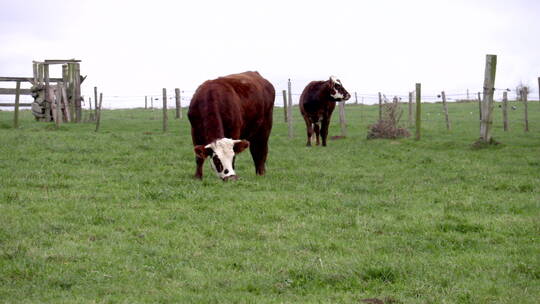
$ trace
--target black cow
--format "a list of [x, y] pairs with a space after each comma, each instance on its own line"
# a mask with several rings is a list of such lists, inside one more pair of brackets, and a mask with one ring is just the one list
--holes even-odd
[[329, 125], [332, 113], [334, 110], [336, 102], [349, 100], [350, 95], [343, 86], [340, 80], [332, 76], [326, 81], [312, 81], [306, 86], [301, 95], [299, 105], [301, 113], [306, 123], [307, 131], [307, 146], [311, 146], [311, 138], [315, 131], [316, 139], [316, 144], [319, 145], [319, 133], [322, 138], [322, 146], [326, 146]]

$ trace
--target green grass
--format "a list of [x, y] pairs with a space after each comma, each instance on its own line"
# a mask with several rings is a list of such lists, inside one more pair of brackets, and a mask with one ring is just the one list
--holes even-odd
[[[94, 124], [65, 124], [58, 130], [51, 124], [34, 122], [29, 111], [22, 111], [21, 129], [11, 129], [12, 112], [0, 112], [0, 303], [361, 303], [361, 299], [376, 298], [389, 303], [537, 303], [540, 293], [540, 104], [530, 103], [530, 132], [524, 133], [520, 107], [510, 113], [510, 132], [503, 132], [499, 108], [495, 109], [494, 136], [501, 145], [475, 150], [471, 146], [479, 136], [477, 104], [449, 104], [453, 130], [446, 131], [440, 103], [423, 106], [423, 140], [366, 140], [367, 125], [374, 122], [377, 114], [375, 106], [347, 106], [348, 138], [329, 142], [328, 147], [305, 147], [305, 128], [295, 107], [295, 138], [289, 141], [282, 109], [276, 109], [266, 176], [257, 177], [248, 151], [240, 155], [237, 161], [238, 182], [222, 183], [205, 163], [205, 180], [192, 180], [195, 167], [188, 120], [171, 120], [168, 133], [161, 133], [160, 110], [104, 110], [100, 134], [94, 132]], [[336, 111], [329, 135], [339, 135]]]

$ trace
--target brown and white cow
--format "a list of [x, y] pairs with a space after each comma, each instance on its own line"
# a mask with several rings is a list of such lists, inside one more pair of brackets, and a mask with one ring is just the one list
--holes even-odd
[[329, 125], [332, 113], [334, 110], [336, 102], [349, 100], [350, 95], [343, 86], [340, 80], [332, 75], [328, 81], [312, 81], [305, 87], [301, 95], [299, 105], [301, 113], [306, 123], [307, 131], [307, 146], [311, 146], [311, 138], [315, 132], [316, 138], [316, 144], [319, 145], [319, 134], [322, 138], [322, 146], [326, 146]]
[[257, 175], [264, 175], [268, 149], [268, 141], [272, 126], [272, 118], [275, 93], [274, 86], [257, 72], [248, 71], [243, 73], [230, 75], [207, 81], [198, 87], [192, 99], [189, 109], [188, 116], [192, 127], [191, 131], [196, 157], [196, 167], [195, 178], [202, 178], [203, 172], [203, 165], [206, 158], [210, 156], [212, 168], [222, 180], [236, 180], [235, 163], [236, 155], [249, 147], [254, 162]]

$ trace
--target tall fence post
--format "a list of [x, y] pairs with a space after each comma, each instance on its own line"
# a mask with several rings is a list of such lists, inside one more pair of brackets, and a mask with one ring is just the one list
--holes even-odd
[[291, 81], [292, 80], [288, 79], [288, 103], [287, 112], [288, 132], [289, 138], [293, 138], [294, 136], [293, 131], [293, 127], [292, 108], [292, 88]]
[[502, 106], [503, 114], [503, 127], [504, 131], [508, 131], [508, 96], [507, 91], [504, 91], [503, 94], [503, 102]]
[[[66, 88], [67, 91], [69, 88], [69, 71], [68, 66], [67, 64], [63, 64], [62, 67], [62, 77], [64, 85]], [[72, 107], [70, 108], [70, 105], [73, 105], [67, 101], [66, 102], [66, 107], [67, 105], [66, 112], [67, 111], [71, 112], [69, 113], [74, 113], [74, 108]], [[70, 109], [68, 110], [67, 110], [69, 107]]]
[[147, 108], [147, 96], [145, 96], [145, 111]]
[[75, 110], [76, 122], [79, 123], [82, 121], [82, 111], [81, 100], [80, 79], [80, 64], [78, 63], [74, 63], [73, 74], [74, 72], [73, 78], [74, 94], [73, 98], [75, 105]]
[[527, 87], [523, 87], [521, 90], [521, 96], [524, 106], [524, 116], [525, 126], [524, 131], [527, 132], [529, 131], [528, 112], [528, 89]]
[[176, 119], [181, 119], [182, 117], [181, 99], [180, 90], [179, 88], [175, 88], [175, 92], [176, 110]]
[[167, 106], [167, 99], [166, 88], [163, 88], [163, 132], [166, 132], [168, 128], [168, 123]]
[[62, 92], [61, 85], [58, 81], [55, 94], [55, 110], [56, 114], [55, 123], [57, 129], [60, 127], [62, 119], [62, 101], [61, 103], [62, 97]]
[[[67, 90], [64, 83], [64, 85], [61, 88], [62, 98], [62, 102], [63, 100], [65, 114], [66, 118], [66, 122], [71, 122], [71, 115], [69, 109], [67, 93]], [[90, 101], [91, 104], [91, 100], [90, 99]]]
[[[102, 106], [103, 95], [104, 94], [100, 93], [99, 98], [99, 104], [96, 104], [96, 127], [95, 132], [98, 132], [100, 127], [100, 125]], [[95, 89], [97, 90], [96, 86]]]
[[38, 66], [37, 62], [33, 61], [33, 78], [34, 84], [37, 84], [38, 82]]
[[382, 119], [382, 97], [381, 92], [378, 93], [379, 103], [379, 121], [383, 120]]
[[75, 74], [76, 74], [75, 69], [75, 63], [69, 63], [67, 64], [68, 68], [68, 82], [66, 83], [68, 87], [67, 89], [70, 94], [71, 98], [70, 103], [69, 101], [71, 112], [73, 115], [73, 122], [78, 122], [78, 117], [76, 97], [76, 93]]
[[492, 127], [493, 98], [495, 77], [496, 73], [497, 57], [496, 55], [486, 55], [486, 62], [484, 82], [483, 91], [482, 112], [482, 116], [480, 132], [481, 140], [486, 143], [490, 143], [492, 139], [491, 131]]
[[357, 92], [354, 92], [355, 98], [355, 105], [359, 104], [358, 103], [358, 101]]
[[19, 113], [20, 95], [20, 81], [17, 81], [16, 84], [16, 94], [15, 99], [14, 118], [14, 127], [16, 130], [19, 126]]
[[345, 137], [347, 136], [347, 126], [345, 118], [345, 101], [341, 101], [340, 103], [339, 101], [339, 116], [341, 132], [341, 135]]
[[409, 92], [408, 112], [408, 123], [409, 127], [412, 126], [412, 122], [413, 108], [412, 104], [413, 102], [413, 92]]
[[98, 97], [97, 88], [95, 85], [94, 90], [94, 94], [95, 110], [95, 119], [99, 118], [98, 117]]
[[481, 94], [479, 91], [477, 94], [478, 105], [479, 107], [479, 122], [481, 126], [482, 114], [482, 101]]
[[539, 101], [540, 103], [540, 77], [538, 77], [538, 87]]
[[364, 106], [363, 108], [364, 104], [364, 97], [361, 97], [361, 102], [360, 113], [360, 117], [362, 121], [364, 118], [364, 113], [363, 115], [364, 109], [363, 110]]
[[288, 122], [287, 113], [288, 115], [287, 110], [287, 99], [286, 90], [282, 90], [283, 99], [284, 111], [284, 122], [286, 123]]
[[44, 81], [44, 64], [42, 63], [38, 63], [38, 81], [41, 85]]
[[415, 87], [416, 97], [416, 134], [415, 138], [416, 140], [420, 140], [421, 136], [421, 83], [416, 83]]
[[442, 98], [443, 108], [445, 116], [447, 130], [449, 130], [451, 129], [449, 117], [448, 113], [448, 109], [446, 100], [446, 96], [444, 91], [441, 92]]
[[45, 113], [46, 121], [49, 122], [51, 121], [51, 102], [50, 97], [49, 70], [49, 64], [43, 64], [43, 72], [45, 84]]

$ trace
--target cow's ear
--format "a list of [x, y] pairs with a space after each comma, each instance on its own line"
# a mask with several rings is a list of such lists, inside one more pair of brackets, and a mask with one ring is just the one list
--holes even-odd
[[205, 159], [207, 157], [211, 155], [212, 155], [213, 151], [211, 148], [200, 145], [198, 145], [194, 147], [194, 150], [197, 157]]
[[249, 141], [245, 140], [236, 140], [234, 144], [234, 151], [236, 154], [240, 153], [244, 150], [249, 147]]

